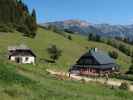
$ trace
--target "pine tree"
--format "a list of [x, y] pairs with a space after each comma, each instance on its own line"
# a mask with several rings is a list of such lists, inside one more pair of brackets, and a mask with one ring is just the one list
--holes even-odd
[[88, 37], [88, 41], [91, 40], [93, 40], [93, 34], [91, 32]]
[[27, 14], [29, 14], [29, 10], [27, 5], [25, 3], [23, 7], [24, 11], [26, 11]]
[[24, 36], [31, 37], [35, 37], [37, 28], [36, 17], [36, 13], [34, 8], [32, 12], [30, 15], [28, 8], [29, 7], [25, 4], [20, 0], [19, 2], [18, 0], [18, 14], [19, 18], [18, 21], [19, 19], [18, 23], [19, 21], [22, 26], [18, 27], [21, 28], [18, 30], [22, 30], [20, 31], [24, 33]]
[[28, 34], [26, 36], [34, 38], [32, 37], [35, 37], [36, 33], [37, 25], [36, 27], [36, 22], [35, 22], [33, 17], [31, 16], [27, 16], [25, 22], [25, 24], [28, 28], [30, 32], [25, 34]]
[[2, 24], [13, 23], [15, 19], [15, 8], [16, 10], [15, 6], [16, 6], [15, 0], [0, 0], [0, 23]]
[[[11, 28], [13, 28], [18, 29], [16, 30], [23, 33], [27, 36], [29, 36], [33, 37], [37, 34], [35, 34], [37, 29], [36, 17], [36, 13], [34, 8], [31, 14], [30, 13], [28, 7], [22, 0], [0, 0], [0, 31], [8, 31], [4, 29], [7, 29], [11, 26]], [[6, 28], [5, 27], [6, 25]]]
[[32, 22], [33, 26], [33, 30], [36, 31], [37, 29], [37, 25], [36, 21], [37, 23], [36, 18], [36, 12], [34, 8], [32, 11], [31, 17], [32, 16], [33, 17]]
[[36, 12], [34, 8], [32, 11], [31, 17], [32, 16], [33, 17], [36, 22]]

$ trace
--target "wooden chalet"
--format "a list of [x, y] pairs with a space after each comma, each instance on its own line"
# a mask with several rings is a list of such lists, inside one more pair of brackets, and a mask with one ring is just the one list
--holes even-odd
[[33, 53], [31, 49], [24, 45], [19, 45], [21, 46], [14, 46], [8, 47], [8, 59], [17, 63], [26, 64], [35, 64], [36, 55]]
[[81, 57], [76, 63], [76, 64], [71, 67], [70, 72], [70, 73], [74, 74], [83, 75], [88, 75], [92, 76], [103, 75], [110, 74], [117, 71], [117, 69], [118, 69], [114, 59], [113, 59], [107, 54], [101, 51], [97, 51], [99, 50], [96, 48], [90, 50], [88, 50], [90, 51], [86, 53], [82, 56]]

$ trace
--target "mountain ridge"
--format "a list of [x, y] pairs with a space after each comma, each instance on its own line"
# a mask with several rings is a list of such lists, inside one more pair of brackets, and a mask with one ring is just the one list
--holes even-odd
[[46, 27], [50, 25], [54, 25], [61, 29], [67, 29], [73, 32], [74, 33], [76, 33], [87, 36], [89, 33], [93, 33], [106, 37], [113, 37], [128, 38], [129, 40], [133, 40], [133, 24], [129, 25], [113, 25], [104, 23], [100, 24], [96, 24], [90, 23], [86, 21], [80, 20], [73, 20], [72, 19], [68, 20], [60, 21], [50, 22], [42, 24], [41, 25]]

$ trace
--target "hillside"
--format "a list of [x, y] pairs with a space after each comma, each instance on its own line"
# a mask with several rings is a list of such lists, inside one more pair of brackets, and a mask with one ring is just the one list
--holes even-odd
[[[94, 42], [88, 42], [86, 38], [81, 36], [75, 35], [71, 36], [73, 37], [73, 40], [69, 40], [60, 35], [57, 34], [50, 31], [44, 30], [40, 28], [38, 29], [38, 33], [35, 39], [29, 38], [28, 38], [21, 36], [21, 33], [14, 33], [2, 34], [0, 37], [0, 44], [1, 50], [0, 48], [0, 53], [7, 51], [7, 47], [13, 45], [25, 44], [29, 46], [29, 47], [33, 49], [33, 50], [37, 55], [38, 60], [42, 58], [43, 59], [48, 59], [47, 48], [52, 44], [54, 44], [63, 51], [63, 54], [57, 63], [58, 67], [56, 68], [67, 69], [68, 69], [70, 65], [74, 64], [77, 59], [84, 53], [89, 50], [86, 48], [90, 48], [95, 47], [105, 51], [106, 52], [113, 50], [117, 51], [119, 53], [119, 57], [117, 61], [118, 63], [118, 64], [122, 65], [122, 68], [125, 69], [129, 66], [130, 62], [130, 58], [121, 52], [120, 52], [116, 49], [108, 45], [102, 43]], [[38, 62], [39, 64], [39, 61]]]
[[[1, 64], [0, 65], [0, 99], [5, 100], [45, 100], [43, 99], [50, 100], [85, 100], [89, 98], [89, 100], [120, 100], [118, 99], [125, 100], [131, 100], [133, 96], [132, 97], [132, 93], [126, 91], [122, 91], [118, 89], [117, 90], [95, 83], [86, 84], [79, 82], [67, 80], [63, 81], [64, 80], [59, 80], [55, 77], [48, 74], [45, 70], [46, 68], [63, 70], [66, 71], [69, 69], [70, 65], [74, 64], [77, 59], [84, 53], [89, 50], [86, 48], [96, 47], [107, 52], [111, 50], [114, 50], [118, 52], [119, 56], [117, 63], [121, 65], [121, 70], [127, 70], [129, 65], [130, 65], [130, 57], [127, 56], [121, 52], [114, 48], [108, 45], [102, 43], [94, 42], [88, 42], [86, 38], [78, 35], [72, 35], [72, 40], [69, 40], [58, 34], [50, 31], [39, 28], [37, 34], [37, 35], [34, 39], [30, 38], [24, 37], [18, 32], [2, 34], [0, 36], [0, 55], [1, 53], [0, 60]], [[25, 44], [32, 48], [35, 53], [36, 53], [37, 57], [37, 64], [34, 66], [30, 65], [26, 65], [14, 64], [6, 61], [7, 47], [13, 45], [18, 45], [21, 44]], [[47, 59], [49, 58], [48, 54], [46, 50], [49, 46], [50, 44], [54, 44], [63, 51], [63, 53], [59, 60], [58, 59], [57, 64], [49, 64], [44, 61], [39, 59]]]

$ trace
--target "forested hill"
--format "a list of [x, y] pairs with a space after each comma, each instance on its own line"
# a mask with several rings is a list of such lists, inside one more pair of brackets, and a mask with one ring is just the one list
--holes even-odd
[[0, 0], [0, 23], [2, 24], [9, 23], [13, 23], [17, 22], [17, 18], [16, 20], [17, 16], [17, 8], [16, 10], [17, 2], [14, 0]]
[[24, 33], [25, 36], [34, 36], [35, 34], [36, 28], [37, 30], [36, 17], [36, 13], [34, 9], [33, 8], [32, 13], [29, 12], [28, 7], [27, 5], [20, 0], [0, 0], [0, 31], [10, 31], [14, 29], [16, 29], [16, 30], [21, 32]]

